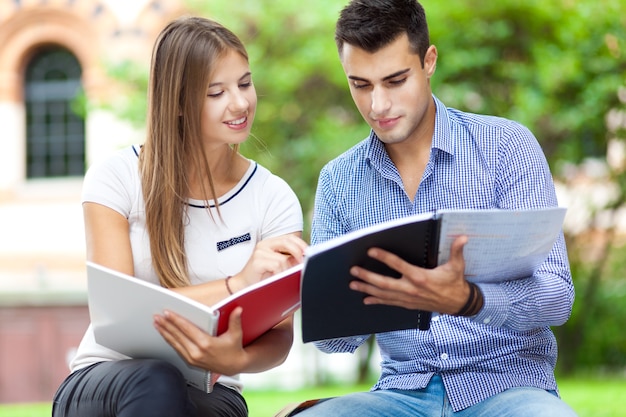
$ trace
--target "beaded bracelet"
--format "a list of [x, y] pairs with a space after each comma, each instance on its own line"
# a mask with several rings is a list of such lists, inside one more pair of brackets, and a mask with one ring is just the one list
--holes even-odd
[[459, 316], [467, 316], [467, 317], [476, 315], [482, 307], [483, 303], [483, 297], [482, 293], [476, 284], [469, 282], [470, 289], [470, 293], [466, 302], [464, 306], [454, 315]]
[[233, 293], [230, 287], [229, 282], [229, 281], [232, 277], [233, 276], [228, 276], [225, 280], [225, 285], [227, 290], [230, 295], [233, 295]]

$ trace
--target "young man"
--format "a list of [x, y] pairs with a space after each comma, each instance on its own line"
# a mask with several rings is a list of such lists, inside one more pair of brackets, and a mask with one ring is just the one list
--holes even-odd
[[[437, 48], [430, 44], [424, 9], [416, 0], [352, 0], [341, 13], [336, 29], [336, 41], [340, 58], [356, 106], [372, 130], [370, 136], [328, 164], [320, 172], [312, 229], [312, 243], [319, 243], [345, 233], [390, 219], [442, 209], [527, 209], [558, 205], [549, 167], [539, 145], [532, 133], [520, 124], [500, 118], [470, 114], [448, 108], [432, 94], [430, 82], [437, 64]], [[381, 354], [381, 376], [371, 392], [353, 394], [324, 401], [300, 413], [299, 417], [324, 416], [433, 416], [564, 417], [577, 415], [559, 398], [553, 370], [557, 359], [556, 340], [549, 327], [562, 325], [569, 317], [575, 295], [564, 240], [561, 234], [547, 260], [532, 277], [498, 284], [469, 284], [464, 277], [463, 245], [468, 238], [460, 237], [452, 248], [449, 262], [431, 270], [419, 268], [384, 250], [370, 250], [369, 255], [403, 274], [399, 280], [354, 267], [351, 289], [364, 293], [366, 304], [384, 304], [434, 312], [430, 330], [393, 331], [376, 335]], [[352, 352], [366, 340], [365, 336], [316, 342], [317, 347], [326, 352]]]

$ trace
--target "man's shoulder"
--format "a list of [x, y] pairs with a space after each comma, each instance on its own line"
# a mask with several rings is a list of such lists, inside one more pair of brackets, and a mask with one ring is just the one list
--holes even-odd
[[451, 108], [447, 108], [449, 135], [459, 146], [467, 147], [467, 143], [472, 143], [485, 154], [491, 155], [498, 158], [502, 151], [508, 154], [512, 152], [528, 152], [534, 154], [538, 154], [542, 152], [537, 139], [530, 129], [518, 121], [498, 116], [466, 112]]
[[451, 124], [470, 129], [487, 129], [510, 130], [518, 130], [520, 129], [527, 130], [527, 128], [519, 122], [514, 120], [499, 116], [484, 114], [474, 113], [460, 110], [455, 108], [447, 107], [446, 110]]

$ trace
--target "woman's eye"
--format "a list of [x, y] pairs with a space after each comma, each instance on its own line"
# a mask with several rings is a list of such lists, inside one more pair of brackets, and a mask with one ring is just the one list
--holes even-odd
[[252, 86], [252, 82], [251, 81], [249, 82], [242, 83], [238, 86], [240, 86], [240, 88], [248, 88]]
[[209, 93], [206, 95], [209, 97], [218, 97], [222, 95], [224, 93], [221, 91], [217, 92]]

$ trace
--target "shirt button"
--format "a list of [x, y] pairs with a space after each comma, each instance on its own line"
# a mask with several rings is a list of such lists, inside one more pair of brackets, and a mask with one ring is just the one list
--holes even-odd
[[484, 319], [483, 322], [485, 324], [486, 324], [490, 323], [491, 319], [492, 318], [488, 317]]
[[364, 339], [361, 337], [357, 337], [356, 340], [358, 342], [362, 342]]
[[440, 356], [441, 359], [443, 360], [447, 360], [448, 358], [448, 354], [446, 353], [442, 353]]
[[439, 316], [436, 316], [432, 317], [431, 321], [437, 322], [439, 320]]

